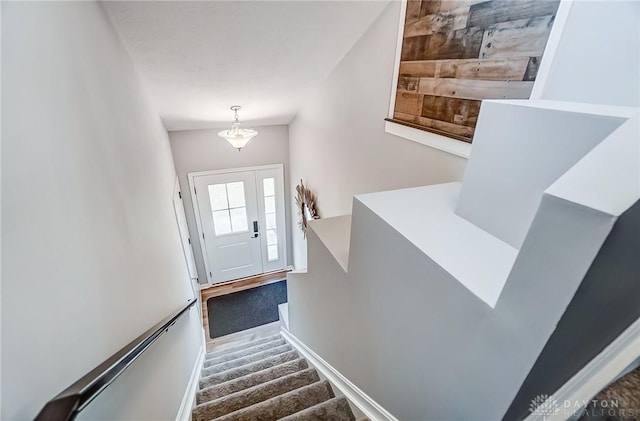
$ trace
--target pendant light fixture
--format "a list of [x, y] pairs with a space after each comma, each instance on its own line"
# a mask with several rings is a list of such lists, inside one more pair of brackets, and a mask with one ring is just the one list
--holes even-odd
[[232, 129], [220, 131], [217, 135], [227, 140], [232, 146], [240, 151], [251, 139], [259, 133], [255, 130], [251, 129], [241, 129], [238, 115], [238, 111], [242, 107], [235, 105], [230, 108], [235, 114], [235, 120], [231, 128]]

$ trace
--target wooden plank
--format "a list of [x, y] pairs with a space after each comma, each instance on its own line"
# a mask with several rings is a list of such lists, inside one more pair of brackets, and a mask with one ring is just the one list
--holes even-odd
[[394, 111], [394, 119], [410, 122], [415, 122], [418, 116], [413, 115]]
[[419, 0], [408, 0], [407, 3], [406, 15], [405, 20], [407, 20], [420, 17], [421, 3], [423, 3]]
[[526, 81], [496, 81], [441, 78], [420, 78], [418, 93], [428, 95], [442, 96], [458, 98], [477, 99], [525, 99], [529, 98], [534, 82]]
[[442, 13], [432, 14], [413, 19], [407, 19], [405, 24], [404, 37], [411, 37], [425, 35], [431, 35], [438, 32], [448, 32], [454, 30], [462, 29], [466, 27], [469, 10], [469, 7], [463, 7]]
[[452, 135], [463, 138], [462, 140], [469, 141], [473, 136], [475, 130], [474, 127], [464, 126], [443, 121], [420, 116], [413, 116], [408, 114], [398, 113], [394, 113], [394, 120], [398, 120], [404, 122], [411, 123], [411, 126], [416, 126], [421, 129], [433, 129], [436, 133], [447, 136]]
[[482, 47], [480, 51], [480, 58], [504, 58], [522, 56], [531, 57], [542, 56], [548, 38], [550, 33], [553, 21], [553, 16], [545, 16], [545, 17], [530, 19], [525, 19], [498, 24], [485, 31], [482, 42]]
[[468, 138], [472, 138], [476, 127], [472, 127], [455, 124], [439, 120], [432, 119], [425, 117], [417, 117], [417, 123], [422, 126], [428, 127], [449, 133]]
[[411, 58], [405, 60], [431, 60], [454, 59], [463, 59], [478, 58], [482, 45], [482, 41], [484, 34], [484, 29], [475, 27], [452, 31], [446, 34], [437, 33], [429, 36], [428, 43], [428, 47], [424, 50], [415, 50], [418, 52]]
[[530, 57], [528, 61], [527, 67], [524, 75], [522, 80], [529, 81], [534, 81], [537, 75], [541, 60], [541, 57]]
[[481, 59], [447, 60], [405, 61], [400, 62], [399, 74], [403, 77], [453, 77], [463, 79], [500, 80], [522, 80], [525, 73], [530, 65], [531, 58], [527, 57], [521, 57], [510, 59]]
[[420, 16], [424, 16], [436, 13], [439, 11], [441, 1], [439, 0], [422, 0], [421, 4], [420, 15]]
[[400, 61], [399, 74], [402, 76], [412, 76], [421, 77], [419, 76], [435, 77], [435, 73], [437, 61]]
[[485, 28], [496, 23], [506, 22], [521, 19], [527, 19], [547, 15], [555, 15], [559, 4], [559, 0], [511, 0], [507, 1], [501, 0], [493, 0], [473, 5], [470, 8], [468, 23], [469, 27], [477, 26]]
[[523, 58], [488, 60], [481, 59], [477, 60], [458, 60], [455, 77], [459, 79], [474, 79], [504, 81], [522, 81], [530, 60], [527, 56]]
[[427, 53], [429, 42], [430, 36], [418, 36], [416, 37], [408, 37], [403, 38], [403, 41], [401, 53], [401, 61], [406, 61], [423, 60]]
[[417, 94], [402, 92], [398, 92], [396, 96], [396, 101], [394, 110], [403, 113], [416, 115], [420, 115], [422, 108], [422, 96]]
[[420, 78], [416, 77], [407, 77], [399, 76], [398, 81], [397, 90], [402, 91], [417, 92]]
[[423, 104], [421, 116], [433, 119], [471, 127], [475, 127], [481, 104], [481, 100], [475, 100], [437, 96], [425, 95], [423, 100]]
[[464, 7], [469, 7], [475, 4], [482, 3], [486, 2], [488, 0], [441, 0], [439, 10], [441, 12], [446, 12], [457, 8]]
[[424, 61], [400, 61], [400, 74], [407, 77], [441, 77], [439, 78], [455, 77], [458, 64], [461, 60], [428, 60]]

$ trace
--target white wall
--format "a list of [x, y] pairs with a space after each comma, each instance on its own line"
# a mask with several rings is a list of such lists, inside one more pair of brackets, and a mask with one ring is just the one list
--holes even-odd
[[[465, 159], [385, 133], [383, 120], [387, 117], [390, 100], [400, 8], [400, 2], [392, 2], [344, 58], [312, 98], [308, 100], [291, 124], [289, 129], [292, 191], [301, 178], [309, 188], [317, 194], [319, 211], [322, 218], [351, 213], [352, 196], [356, 194], [460, 180], [466, 163]], [[297, 215], [293, 212], [293, 257], [296, 268], [306, 268], [306, 243], [296, 224]]]
[[[186, 303], [192, 295], [172, 206], [172, 193], [175, 175], [168, 136], [128, 56], [98, 2], [62, 2], [48, 3], [2, 2], [2, 10], [2, 320], [2, 420], [32, 419], [47, 401], [142, 332]], [[193, 309], [190, 316], [179, 323], [130, 369], [128, 374], [110, 386], [109, 393], [127, 397], [123, 400], [104, 403], [94, 416], [103, 418], [168, 420], [175, 417], [200, 346], [201, 330]], [[167, 351], [161, 348], [170, 337], [181, 339]]]
[[640, 1], [616, 1], [573, 0], [572, 5], [553, 59], [552, 63], [542, 63], [543, 67], [550, 66], [550, 71], [544, 82], [541, 97], [545, 99], [628, 106], [640, 106], [640, 100]]
[[[246, 125], [258, 131], [258, 135], [250, 141], [248, 145], [240, 151], [236, 150], [225, 140], [217, 136], [220, 129], [210, 130], [173, 131], [169, 132], [175, 165], [179, 178], [190, 234], [200, 282], [206, 284], [207, 278], [204, 267], [202, 251], [200, 245], [193, 206], [189, 192], [187, 173], [199, 171], [246, 167], [280, 163], [284, 164], [286, 224], [291, 227], [290, 210], [291, 195], [289, 189], [289, 138], [287, 126], [261, 126], [255, 127]], [[291, 234], [287, 233], [288, 264], [292, 263], [291, 252]]]

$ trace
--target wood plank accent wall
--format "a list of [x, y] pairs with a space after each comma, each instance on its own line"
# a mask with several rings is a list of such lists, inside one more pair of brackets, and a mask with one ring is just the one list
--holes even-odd
[[394, 112], [392, 121], [451, 137], [468, 142], [472, 141], [482, 99], [527, 99], [530, 95], [560, 0], [409, 0], [407, 6]]

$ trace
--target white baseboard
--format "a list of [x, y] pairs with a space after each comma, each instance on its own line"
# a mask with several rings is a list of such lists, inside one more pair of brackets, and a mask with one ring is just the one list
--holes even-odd
[[188, 421], [191, 419], [191, 415], [194, 404], [199, 381], [205, 355], [205, 347], [201, 345], [198, 356], [195, 363], [180, 406], [178, 413], [176, 417], [176, 421]]
[[303, 343], [286, 329], [282, 328], [281, 333], [289, 343], [307, 359], [309, 363], [324, 375], [330, 383], [342, 392], [348, 400], [356, 406], [372, 421], [399, 421], [395, 417], [372, 399], [324, 360], [310, 349]]
[[[537, 414], [533, 413], [524, 421], [561, 421], [575, 418], [575, 412], [581, 409], [583, 405], [573, 406], [578, 403], [585, 403], [591, 399], [640, 357], [640, 319], [638, 319], [613, 341], [599, 354], [585, 366], [546, 401], [546, 408], [559, 408], [555, 414]], [[565, 403], [569, 404], [568, 409], [565, 409]]]

